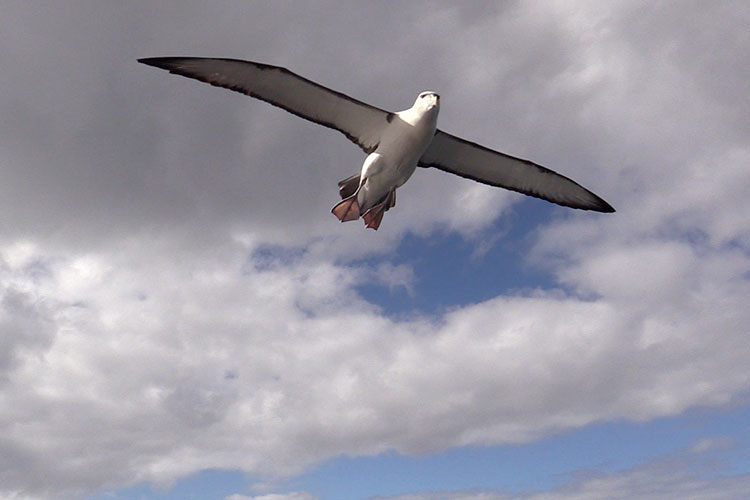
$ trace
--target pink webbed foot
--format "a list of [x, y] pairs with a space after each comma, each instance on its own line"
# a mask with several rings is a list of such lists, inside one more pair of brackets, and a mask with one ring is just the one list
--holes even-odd
[[366, 212], [363, 216], [366, 227], [377, 230], [382, 221], [384, 213], [394, 206], [395, 206], [395, 190], [388, 192], [388, 194], [382, 202], [376, 205]]
[[334, 206], [331, 211], [341, 222], [356, 220], [360, 217], [360, 209], [357, 200], [356, 192], [355, 194], [343, 200]]
[[367, 211], [363, 216], [364, 221], [367, 228], [371, 228], [377, 230], [382, 220], [385, 210], [381, 204]]

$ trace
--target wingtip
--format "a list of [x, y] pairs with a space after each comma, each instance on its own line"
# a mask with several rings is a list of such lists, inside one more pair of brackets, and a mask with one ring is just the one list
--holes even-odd
[[154, 57], [150, 57], [148, 58], [139, 58], [138, 57], [137, 62], [148, 65], [155, 65], [156, 60], [161, 59], [161, 58]]
[[606, 213], [612, 213], [616, 212], [615, 208], [605, 201], [603, 199], [599, 198], [597, 206], [593, 209], [599, 212]]
[[584, 189], [587, 195], [587, 199], [580, 204], [570, 205], [571, 207], [580, 209], [593, 211], [603, 213], [615, 213], [615, 208], [602, 198], [594, 193], [586, 189], [579, 185], [583, 189]]
[[163, 58], [159, 57], [152, 57], [148, 58], [141, 58], [137, 59], [137, 62], [147, 65], [160, 68], [164, 68], [164, 64]]
[[147, 58], [141, 58], [137, 59], [137, 62], [147, 65], [163, 69], [171, 70], [175, 65], [177, 61], [186, 58], [180, 57], [149, 57]]

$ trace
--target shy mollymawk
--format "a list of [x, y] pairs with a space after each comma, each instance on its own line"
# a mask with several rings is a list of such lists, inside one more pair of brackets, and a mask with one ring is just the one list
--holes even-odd
[[601, 198], [570, 179], [540, 165], [495, 151], [436, 129], [439, 106], [439, 94], [429, 91], [420, 93], [412, 107], [400, 112], [385, 111], [313, 82], [284, 68], [260, 63], [231, 59], [186, 57], [139, 58], [139, 62], [255, 97], [315, 123], [340, 131], [368, 154], [359, 173], [339, 182], [339, 190], [342, 200], [331, 211], [342, 222], [363, 218], [367, 228], [378, 229], [385, 211], [395, 206], [395, 190], [408, 180], [417, 167], [433, 167], [487, 184], [512, 190], [568, 207], [603, 212], [614, 212], [614, 208]]

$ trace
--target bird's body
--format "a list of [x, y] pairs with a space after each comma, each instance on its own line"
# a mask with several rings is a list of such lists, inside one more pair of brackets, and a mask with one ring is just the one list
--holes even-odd
[[342, 132], [368, 154], [359, 173], [338, 183], [342, 200], [331, 211], [343, 222], [363, 217], [367, 227], [377, 229], [385, 212], [395, 205], [395, 193], [412, 175], [418, 166], [436, 168], [488, 184], [513, 190], [569, 207], [604, 212], [615, 212], [608, 203], [570, 179], [532, 162], [503, 154], [438, 130], [439, 96], [434, 92], [422, 92], [411, 108], [395, 113], [376, 108], [313, 82], [280, 67], [240, 60], [185, 57], [158, 57], [138, 60], [143, 63], [256, 97], [311, 121]]
[[377, 229], [385, 211], [395, 205], [395, 190], [406, 182], [415, 171], [419, 160], [429, 145], [436, 131], [439, 108], [439, 96], [433, 92], [424, 92], [419, 95], [412, 108], [394, 114], [377, 147], [364, 161], [359, 177], [357, 190], [334, 207], [331, 211], [342, 221], [355, 220], [364, 215], [367, 227]]

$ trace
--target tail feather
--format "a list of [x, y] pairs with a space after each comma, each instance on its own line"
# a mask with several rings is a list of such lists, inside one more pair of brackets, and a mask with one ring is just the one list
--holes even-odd
[[352, 176], [338, 182], [339, 192], [342, 199], [346, 199], [352, 195], [356, 192], [359, 186], [360, 180], [360, 174], [358, 173]]

